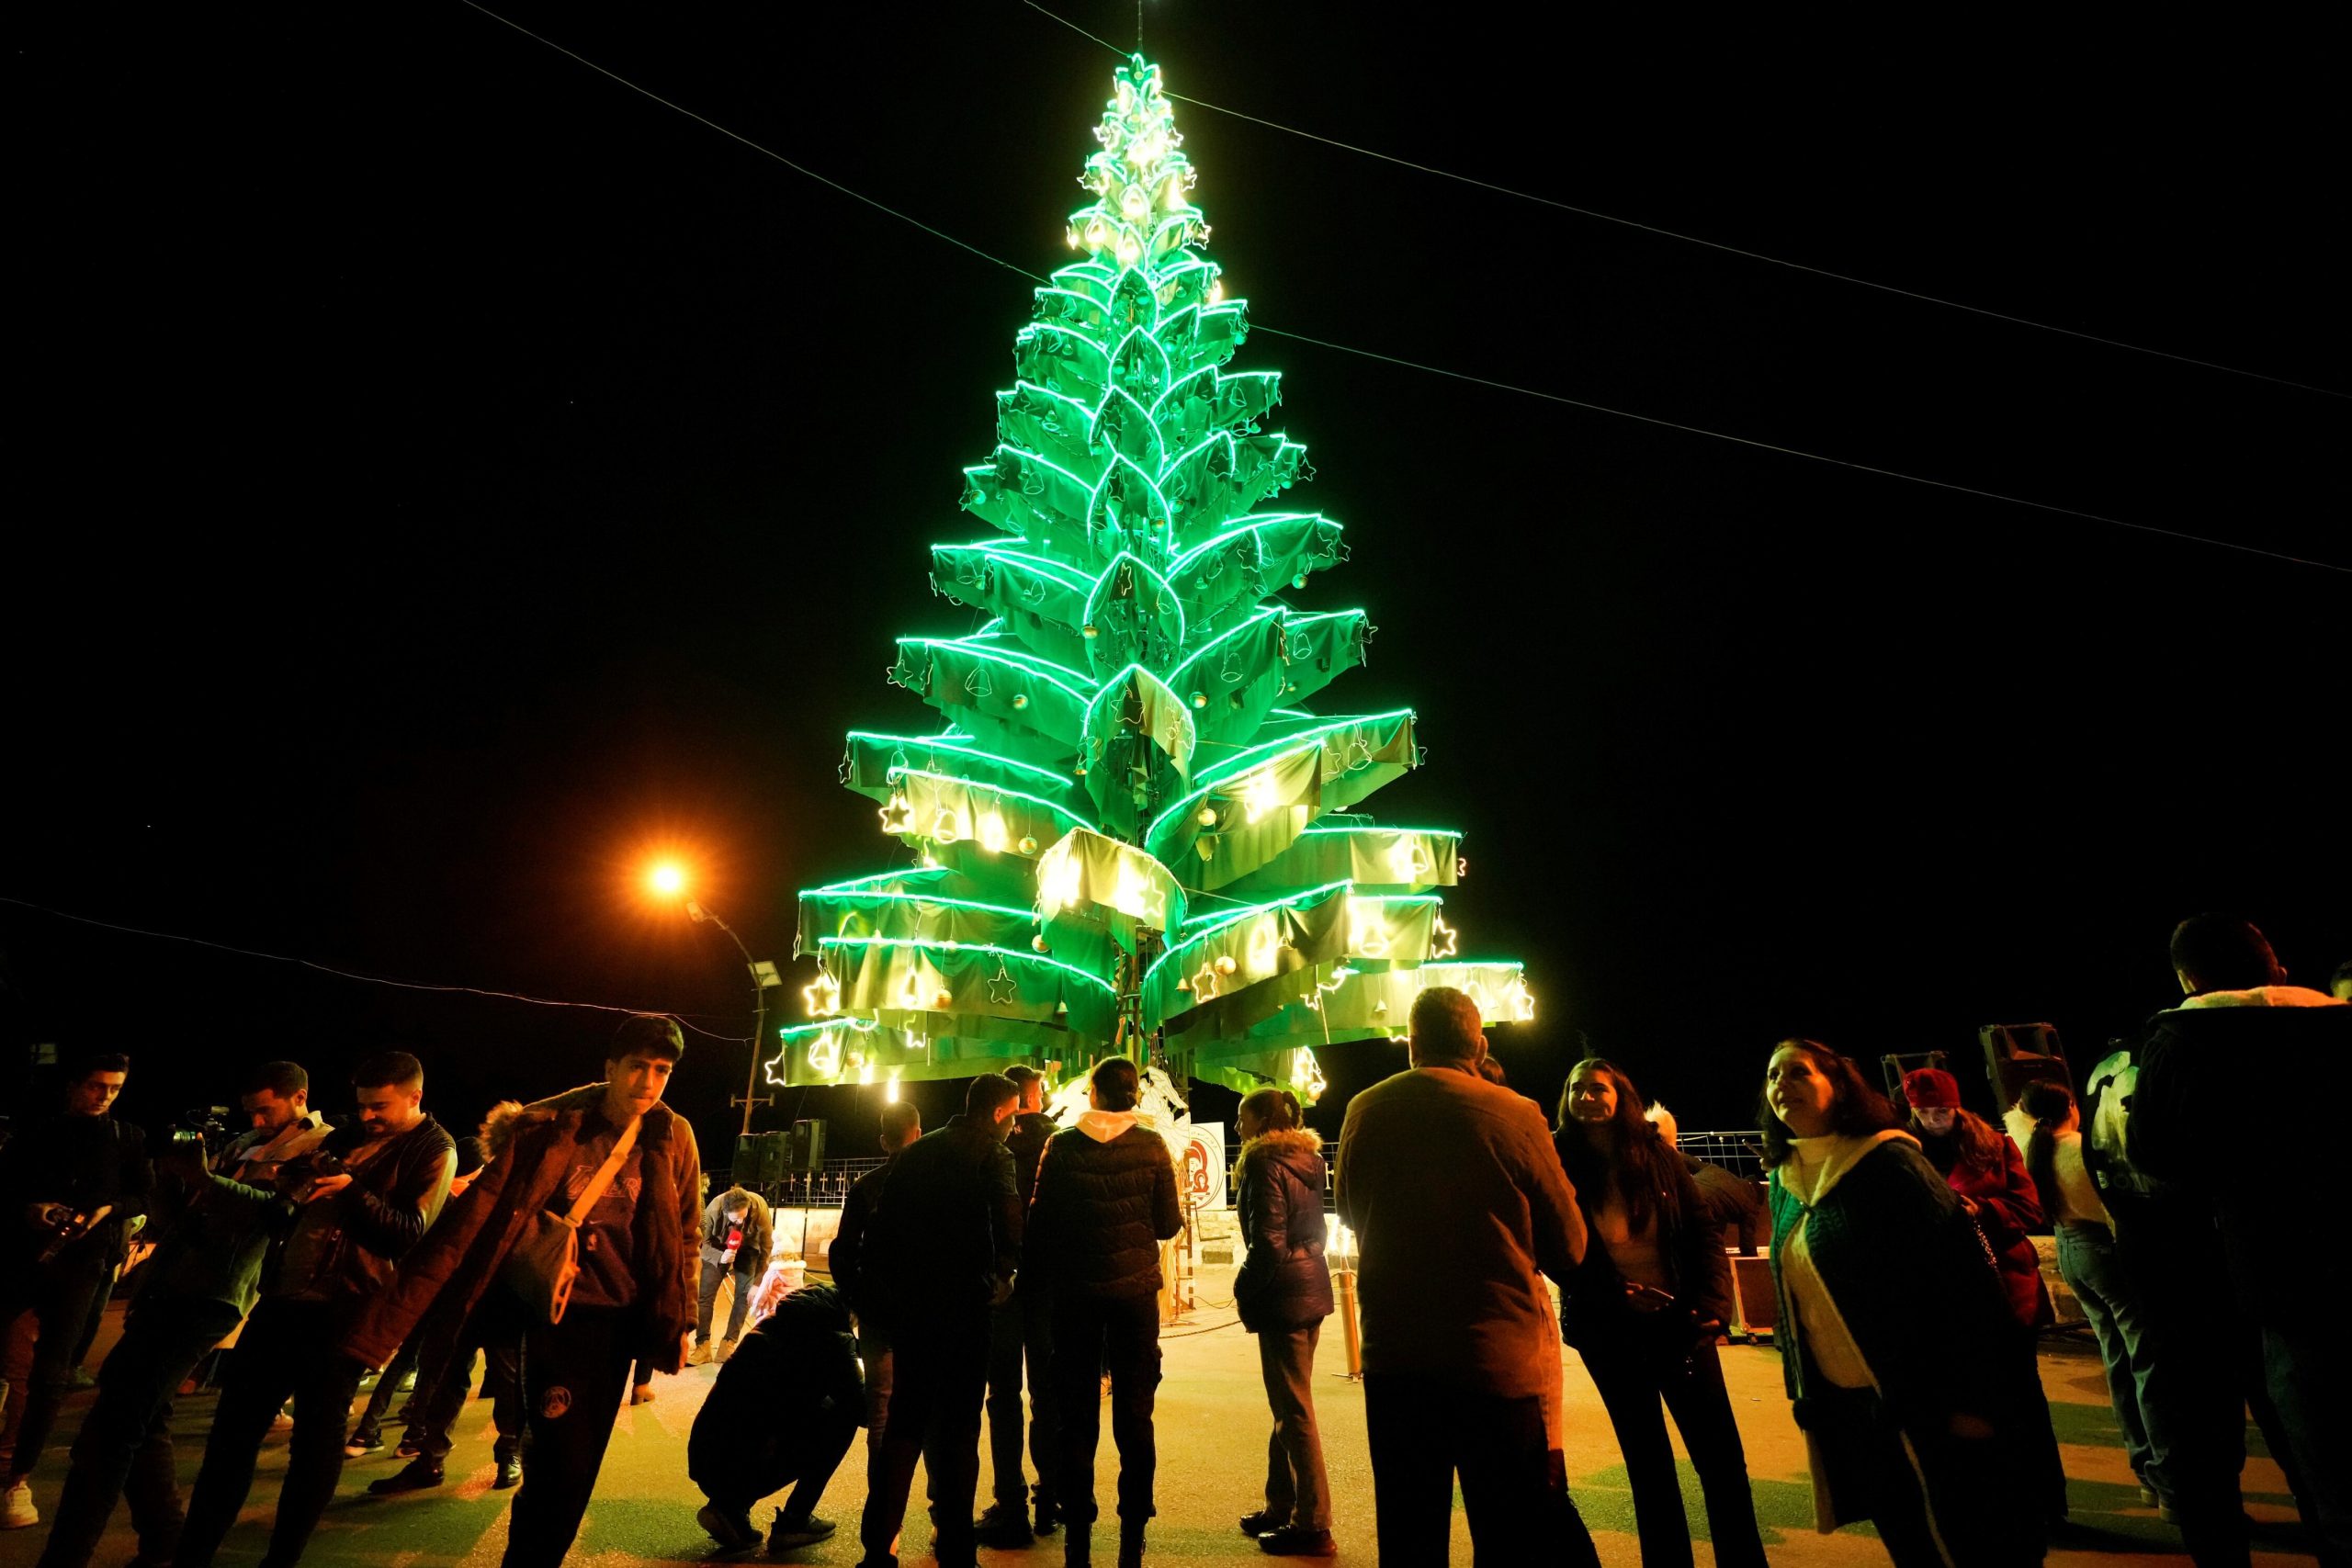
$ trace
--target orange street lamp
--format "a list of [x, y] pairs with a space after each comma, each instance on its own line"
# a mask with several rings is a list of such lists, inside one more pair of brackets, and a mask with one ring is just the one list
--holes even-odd
[[[749, 972], [754, 990], [754, 1025], [745, 1093], [739, 1099], [730, 1097], [730, 1105], [742, 1107], [741, 1134], [751, 1134], [752, 1107], [775, 1103], [772, 1098], [756, 1095], [764, 1027], [765, 988], [780, 982], [773, 962], [754, 961], [737, 932], [698, 899], [687, 896], [683, 901], [685, 911], [695, 922], [715, 924], [737, 948]], [[674, 861], [662, 861], [648, 868], [647, 886], [654, 895], [666, 900], [681, 898], [689, 882], [684, 868]]]

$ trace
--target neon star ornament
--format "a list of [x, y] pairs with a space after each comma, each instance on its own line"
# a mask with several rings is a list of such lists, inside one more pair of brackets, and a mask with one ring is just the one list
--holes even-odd
[[840, 1010], [841, 988], [834, 977], [820, 965], [815, 979], [801, 989], [809, 1016], [816, 1018], [831, 1017]]
[[[802, 894], [798, 950], [826, 958], [809, 1001], [888, 1038], [832, 1071], [872, 1082], [876, 1057], [909, 1080], [962, 1076], [1012, 1061], [1086, 1063], [1120, 1049], [1234, 1088], [1294, 1081], [1320, 1093], [1322, 1050], [1387, 1035], [1380, 1010], [1403, 1011], [1413, 989], [1394, 974], [1438, 962], [1418, 983], [1480, 984], [1506, 1018], [1528, 1010], [1509, 987], [1515, 965], [1457, 961], [1453, 926], [1392, 911], [1449, 879], [1459, 834], [1379, 826], [1366, 803], [1423, 761], [1415, 710], [1347, 703], [1340, 681], [1364, 663], [1368, 610], [1318, 607], [1310, 597], [1348, 558], [1341, 523], [1304, 505], [1307, 447], [1283, 428], [1283, 373], [1253, 352], [1249, 310], [1210, 254], [1202, 190], [1159, 66], [1136, 55], [1116, 66], [1090, 144], [1076, 148], [1082, 192], [1064, 228], [1071, 254], [1036, 288], [1012, 345], [1013, 368], [970, 432], [959, 504], [972, 522], [927, 552], [929, 584], [955, 608], [938, 626], [871, 630], [894, 645], [891, 701], [927, 708], [927, 720], [853, 733], [842, 777], [916, 863], [877, 874], [865, 897], [822, 887]], [[1348, 959], [1386, 971], [1369, 995], [1345, 985]], [[815, 1072], [806, 1045], [780, 1056], [790, 1073]], [[910, 1056], [908, 1014], [919, 1014], [930, 1043]], [[844, 593], [852, 615], [883, 595]]]
[[1433, 919], [1431, 942], [1428, 956], [1432, 960], [1449, 959], [1456, 956], [1458, 952], [1458, 932], [1440, 916]]

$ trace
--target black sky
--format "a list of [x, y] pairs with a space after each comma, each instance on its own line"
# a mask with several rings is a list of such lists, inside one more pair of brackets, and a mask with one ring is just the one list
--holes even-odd
[[[4, 894], [58, 908], [394, 976], [681, 1010], [723, 1035], [750, 1022], [732, 949], [631, 892], [650, 845], [696, 850], [707, 895], [763, 956], [788, 956], [795, 888], [890, 863], [868, 807], [834, 784], [842, 730], [925, 722], [882, 674], [892, 636], [969, 628], [924, 582], [926, 544], [987, 532], [955, 511], [961, 466], [986, 454], [1029, 283], [834, 193], [454, 2], [141, 17], [74, 10], [17, 26], [18, 294]], [[1973, 1048], [1978, 1022], [2050, 1019], [2080, 1059], [2165, 1000], [2169, 924], [2209, 906], [2251, 913], [2311, 981], [2352, 952], [2343, 879], [2346, 576], [1901, 483], [1441, 379], [1261, 334], [1238, 363], [1286, 371], [1283, 420], [1319, 475], [1290, 498], [1346, 523], [1355, 558], [1308, 597], [1374, 612], [1374, 660], [1326, 704], [1418, 706], [1430, 763], [1373, 808], [1466, 828], [1472, 876], [1452, 903], [1472, 947], [1529, 959], [1543, 1021], [1500, 1044], [1517, 1084], [1546, 1101], [1587, 1040], [1698, 1123], [1742, 1124], [1770, 1041], [1804, 1031], [1858, 1051]], [[1960, 31], [1883, 17], [1804, 31], [1448, 11], [1148, 1], [1146, 42], [1174, 91], [1500, 184], [1822, 267], [2323, 386], [2347, 388], [2338, 104], [2325, 42], [2274, 24]], [[2346, 401], [2032, 331], [1527, 204], [1185, 106], [1214, 254], [1262, 324], [1726, 432], [2245, 545], [2347, 562]], [[514, 18], [770, 148], [1035, 273], [1051, 269], [1114, 57], [1012, 0], [946, 8], [513, 6]], [[291, 1054], [324, 1071], [388, 1043], [420, 1050], [445, 1115], [590, 1077], [608, 1020], [508, 1003], [388, 990], [0, 909], [11, 1037], [131, 1048], [135, 1115], [222, 1094], [244, 1062]], [[742, 1051], [698, 1040], [676, 1094], [716, 1143]], [[832, 1117], [837, 1147], [864, 1142], [871, 1098], [837, 1090], [781, 1108]], [[1133, 6], [1062, 0], [1064, 14], [1124, 44]], [[1396, 1064], [1371, 1045], [1332, 1055], [1342, 1092]]]

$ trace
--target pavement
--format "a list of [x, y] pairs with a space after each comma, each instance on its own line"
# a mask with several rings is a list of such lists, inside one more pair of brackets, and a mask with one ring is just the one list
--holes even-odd
[[[1201, 1277], [1202, 1307], [1163, 1331], [1164, 1375], [1155, 1420], [1160, 1465], [1149, 1559], [1199, 1565], [1267, 1562], [1234, 1525], [1261, 1501], [1268, 1419], [1252, 1344], [1225, 1307], [1230, 1270], [1209, 1267]], [[304, 1560], [307, 1568], [494, 1568], [503, 1546], [508, 1493], [492, 1492], [488, 1404], [469, 1403], [444, 1487], [390, 1499], [368, 1497], [365, 1483], [399, 1467], [390, 1452], [353, 1463]], [[714, 1365], [656, 1380], [654, 1403], [623, 1409], [572, 1562], [585, 1568], [709, 1562], [711, 1543], [693, 1519], [701, 1498], [685, 1480], [684, 1450], [693, 1417], [718, 1370]], [[2054, 1568], [2186, 1562], [2174, 1530], [2138, 1500], [2095, 1350], [2062, 1342], [2047, 1347], [2040, 1361], [2068, 1473], [2077, 1536], [2050, 1552]], [[1826, 1536], [1814, 1533], [1803, 1443], [1789, 1418], [1777, 1354], [1767, 1347], [1734, 1346], [1723, 1351], [1728, 1385], [1748, 1458], [1755, 1504], [1771, 1562], [1785, 1568], [1886, 1562], [1865, 1526]], [[1641, 1562], [1624, 1473], [1597, 1393], [1571, 1351], [1564, 1385], [1570, 1487], [1607, 1563], [1633, 1568]], [[1345, 1378], [1343, 1337], [1332, 1324], [1320, 1345], [1317, 1397], [1342, 1560], [1374, 1561], [1372, 1497], [1361, 1385]], [[2314, 1561], [2294, 1548], [2294, 1513], [2280, 1473], [2249, 1427], [2246, 1506], [2259, 1526], [2254, 1562], [2265, 1568]], [[844, 1568], [857, 1562], [856, 1527], [865, 1495], [862, 1438], [828, 1491], [819, 1514], [841, 1526], [835, 1538], [790, 1555], [786, 1562]], [[265, 1445], [252, 1503], [222, 1550], [223, 1568], [258, 1561], [286, 1453], [283, 1429]], [[93, 1394], [75, 1394], [33, 1482], [36, 1504], [48, 1513], [65, 1471], [64, 1447]], [[179, 1403], [179, 1466], [184, 1486], [193, 1478], [213, 1399], [200, 1394]], [[903, 1562], [929, 1562], [930, 1530], [918, 1476], [901, 1546]], [[0, 1568], [32, 1568], [46, 1528], [0, 1533]], [[982, 1562], [1007, 1568], [1059, 1564], [1057, 1536], [1024, 1551], [981, 1551]], [[136, 1548], [122, 1509], [94, 1562], [102, 1568], [128, 1563]], [[1696, 1478], [1685, 1463], [1682, 1481], [1700, 1563], [1712, 1562]], [[1107, 1520], [1095, 1529], [1098, 1560], [1112, 1556], [1116, 1529]], [[1469, 1562], [1468, 1532], [1456, 1503], [1455, 1561]], [[1100, 1475], [1107, 1496], [1112, 1470], [1107, 1418]], [[989, 1489], [983, 1440], [981, 1501]]]

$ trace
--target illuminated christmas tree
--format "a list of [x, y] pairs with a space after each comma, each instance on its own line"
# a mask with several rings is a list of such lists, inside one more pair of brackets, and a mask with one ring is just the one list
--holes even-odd
[[997, 395], [997, 448], [967, 472], [962, 505], [1000, 536], [931, 547], [936, 591], [991, 618], [968, 637], [902, 637], [889, 677], [937, 710], [945, 727], [930, 735], [852, 731], [842, 782], [876, 802], [882, 831], [914, 851], [915, 864], [801, 893], [797, 953], [821, 968], [805, 992], [812, 1021], [786, 1027], [768, 1077], [786, 1085], [963, 1077], [1018, 1061], [1061, 1063], [1065, 1073], [1148, 1041], [1178, 1076], [1319, 1089], [1316, 1047], [1400, 1033], [1414, 994], [1436, 983], [1467, 989], [1495, 1022], [1527, 1019], [1533, 1007], [1518, 964], [1463, 960], [1438, 894], [1463, 868], [1456, 830], [1381, 825], [1351, 808], [1419, 762], [1413, 711], [1327, 714], [1314, 705], [1323, 689], [1364, 660], [1372, 628], [1363, 610], [1303, 608], [1292, 596], [1347, 556], [1336, 521], [1272, 504], [1308, 474], [1302, 445], [1262, 426], [1280, 401], [1279, 371], [1225, 368], [1248, 335], [1246, 303], [1224, 298], [1158, 68], [1136, 56], [1122, 68], [1081, 180], [1093, 199], [1070, 218], [1069, 242], [1086, 257], [1054, 273], [1015, 343], [1016, 384]]

